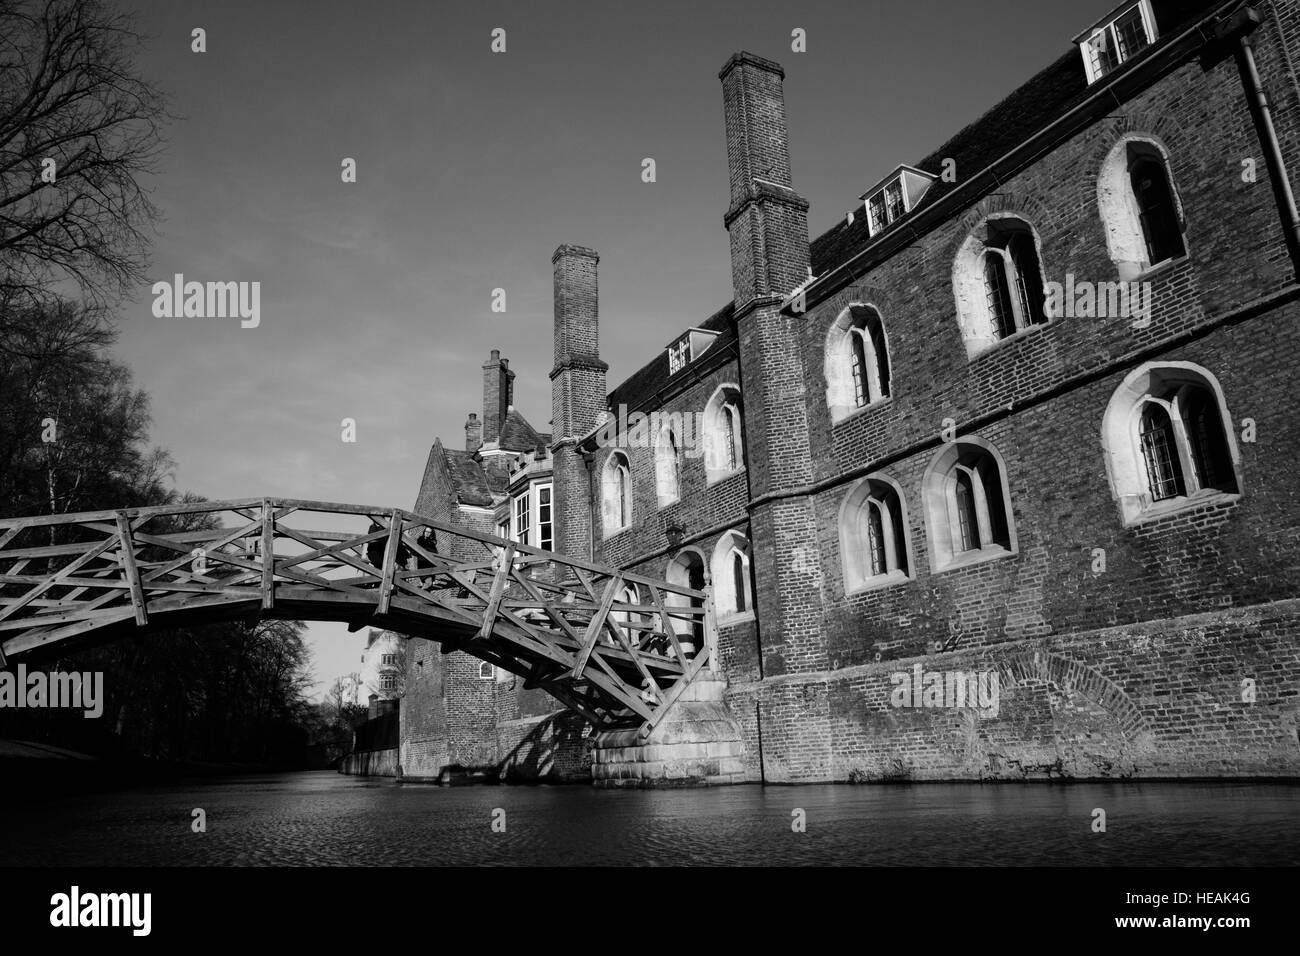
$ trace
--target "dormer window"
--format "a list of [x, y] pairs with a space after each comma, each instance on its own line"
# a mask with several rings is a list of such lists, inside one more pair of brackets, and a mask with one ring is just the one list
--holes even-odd
[[1148, 0], [1139, 0], [1139, 2], [1126, 4], [1075, 38], [1083, 58], [1089, 84], [1102, 78], [1155, 42], [1157, 35], [1154, 17]]
[[686, 331], [667, 348], [670, 375], [675, 375], [696, 359], [713, 344], [719, 333], [703, 329], [693, 328]]
[[915, 208], [935, 177], [923, 171], [905, 165], [900, 167], [862, 196], [867, 216], [870, 234], [874, 236]]

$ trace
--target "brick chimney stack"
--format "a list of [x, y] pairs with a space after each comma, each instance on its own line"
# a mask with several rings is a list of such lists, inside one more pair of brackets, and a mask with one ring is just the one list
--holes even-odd
[[733, 55], [719, 73], [723, 88], [731, 203], [723, 220], [731, 236], [735, 306], [738, 316], [757, 299], [769, 296], [784, 296], [807, 278], [809, 251], [807, 224], [808, 203], [793, 190], [783, 92], [784, 71], [778, 63], [743, 51]]
[[591, 558], [592, 517], [588, 500], [588, 478], [586, 466], [575, 442], [597, 425], [606, 407], [606, 374], [608, 366], [599, 358], [597, 253], [589, 248], [568, 244], [559, 246], [553, 255], [554, 327], [554, 367], [551, 372], [552, 390], [553, 474], [556, 488], [555, 545], [558, 552], [581, 558]]
[[782, 588], [759, 589], [756, 600], [762, 625], [761, 644], [765, 674], [776, 674], [829, 667], [818, 629], [822, 575], [816, 517], [811, 499], [795, 491], [813, 482], [813, 461], [828, 457], [811, 452], [806, 383], [816, 379], [804, 366], [802, 350], [798, 346], [803, 317], [782, 315], [782, 300], [807, 279], [809, 260], [807, 203], [793, 188], [783, 92], [784, 71], [778, 63], [743, 51], [732, 56], [719, 73], [723, 92], [731, 203], [723, 219], [730, 236], [734, 301], [739, 343], [747, 476], [751, 500], [786, 491], [790, 496], [764, 500], [751, 510], [752, 552], [756, 579], [783, 582]]
[[[744, 52], [733, 55], [721, 70], [730, 186], [730, 205], [723, 220], [730, 234], [735, 313], [740, 337], [746, 437], [752, 497], [811, 481], [804, 391], [808, 379], [797, 347], [799, 319], [786, 317], [780, 313], [781, 300], [806, 279], [809, 257], [806, 201], [793, 191], [782, 85], [784, 72], [778, 63]], [[780, 434], [769, 433], [777, 421], [781, 422]]]
[[465, 425], [465, 450], [469, 452], [475, 452], [482, 443], [483, 427], [477, 413], [470, 412]]
[[499, 439], [507, 412], [513, 402], [513, 381], [516, 374], [509, 369], [508, 360], [500, 358], [500, 350], [492, 349], [488, 360], [483, 364], [483, 406], [482, 441], [486, 443], [496, 443]]

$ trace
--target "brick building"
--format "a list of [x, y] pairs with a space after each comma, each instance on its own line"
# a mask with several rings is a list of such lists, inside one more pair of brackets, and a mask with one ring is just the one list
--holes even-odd
[[[734, 278], [729, 300], [612, 388], [599, 353], [597, 253], [569, 244], [556, 249], [552, 434], [538, 433], [510, 403], [514, 372], [495, 350], [484, 367], [483, 413], [469, 416], [464, 450], [433, 446], [415, 510], [611, 565], [710, 589], [717, 627], [689, 637], [717, 650], [702, 693], [714, 724], [686, 773], [646, 754], [640, 772], [598, 745], [595, 777], [790, 781], [1149, 776], [1295, 776], [1299, 769], [1300, 651], [1297, 646], [1300, 516], [1293, 455], [1300, 433], [1287, 396], [1300, 385], [1300, 226], [1289, 178], [1300, 162], [1300, 0], [1268, 3], [1129, 1], [1078, 35], [1060, 58], [926, 158], [910, 158], [865, 192], [835, 227], [811, 241], [789, 160], [780, 65], [742, 52], [721, 69], [730, 188], [725, 214]], [[470, 658], [409, 641], [402, 765], [417, 776], [449, 762], [561, 777], [584, 776], [593, 757], [589, 731], [546, 696]]]
[[358, 674], [357, 698], [356, 703], [367, 705], [371, 719], [396, 709], [404, 689], [404, 652], [402, 635], [389, 631], [370, 629], [367, 635], [367, 644], [361, 656], [361, 668]]

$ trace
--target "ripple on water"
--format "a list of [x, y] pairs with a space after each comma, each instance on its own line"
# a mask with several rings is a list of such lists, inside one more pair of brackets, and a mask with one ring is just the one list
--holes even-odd
[[[585, 787], [440, 787], [405, 785], [322, 772], [252, 776], [177, 786], [63, 798], [9, 811], [24, 824], [4, 836], [0, 865], [240, 866], [245, 865], [801, 865], [1294, 865], [1300, 857], [1300, 787], [1284, 784], [1189, 784], [969, 785], [740, 787], [616, 792]], [[1099, 806], [1107, 811], [1107, 833], [1091, 833], [1092, 811]], [[191, 833], [191, 810], [206, 810], [208, 832]], [[806, 815], [806, 833], [791, 832], [792, 810]], [[492, 831], [496, 808], [505, 810], [506, 832]]]

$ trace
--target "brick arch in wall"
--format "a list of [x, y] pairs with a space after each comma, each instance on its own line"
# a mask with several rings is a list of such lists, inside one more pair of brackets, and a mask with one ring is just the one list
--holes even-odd
[[954, 260], [971, 233], [988, 220], [1005, 217], [1016, 217], [1022, 219], [1037, 232], [1042, 229], [1042, 225], [1051, 218], [1048, 208], [1041, 195], [1007, 185], [1001, 188], [998, 195], [987, 196], [971, 207], [955, 222], [943, 250], [944, 258], [950, 262]]
[[[822, 403], [829, 408], [828, 395], [832, 387], [827, 374], [827, 347], [836, 334], [846, 311], [855, 306], [865, 306], [875, 310], [887, 326], [888, 350], [891, 372], [896, 351], [905, 348], [907, 320], [910, 316], [906, 300], [884, 286], [872, 281], [862, 281], [851, 284], [819, 306], [820, 322], [815, 333], [815, 349], [809, 363], [809, 375], [816, 376], [814, 389]], [[889, 319], [891, 315], [896, 317], [891, 325]], [[843, 418], [833, 416], [836, 423]]]
[[1091, 187], [1095, 188], [1098, 175], [1104, 161], [1116, 143], [1125, 136], [1141, 136], [1153, 138], [1172, 150], [1177, 150], [1177, 156], [1182, 161], [1194, 163], [1202, 159], [1201, 151], [1188, 142], [1188, 133], [1172, 113], [1155, 113], [1147, 111], [1136, 111], [1128, 114], [1111, 116], [1097, 122], [1095, 138], [1085, 155], [1083, 168], [1091, 178]]
[[1053, 683], [1065, 691], [1077, 693], [1097, 704], [1114, 717], [1126, 740], [1132, 740], [1151, 732], [1150, 726], [1140, 709], [1119, 685], [1105, 677], [1094, 668], [1084, 663], [1053, 652], [1039, 649], [1012, 655], [1002, 660], [998, 666], [1000, 679], [1010, 679], [1012, 684], [1023, 681], [1034, 680]]

